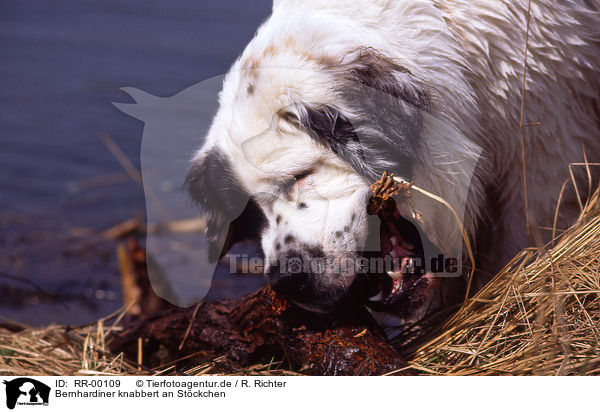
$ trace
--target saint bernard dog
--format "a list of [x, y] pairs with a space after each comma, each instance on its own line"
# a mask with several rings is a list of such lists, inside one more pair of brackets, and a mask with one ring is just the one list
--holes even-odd
[[[206, 235], [211, 259], [220, 259], [235, 242], [256, 239], [264, 255], [264, 272], [272, 288], [309, 312], [334, 314], [353, 305], [366, 305], [388, 331], [419, 320], [464, 291], [470, 259], [460, 258], [462, 277], [435, 277], [430, 269], [414, 270], [414, 259], [446, 254], [458, 244], [460, 256], [468, 256], [448, 205], [452, 205], [461, 218], [473, 248], [479, 286], [524, 247], [549, 240], [560, 195], [559, 224], [568, 225], [597, 183], [600, 155], [600, 0], [413, 0], [275, 0], [272, 12], [226, 77], [219, 98], [220, 105], [204, 143], [193, 158], [185, 184], [208, 222]], [[416, 205], [411, 195], [396, 197], [396, 207], [383, 218], [366, 214], [371, 185], [386, 171], [448, 202], [422, 200]], [[356, 262], [376, 256], [400, 259], [400, 269], [372, 271]], [[314, 266], [305, 262], [325, 259], [350, 261], [348, 265]]]

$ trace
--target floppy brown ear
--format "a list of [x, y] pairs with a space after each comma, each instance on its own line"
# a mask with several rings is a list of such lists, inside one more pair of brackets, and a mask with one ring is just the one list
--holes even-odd
[[218, 149], [213, 148], [194, 161], [188, 172], [185, 183], [188, 192], [199, 208], [207, 223], [206, 235], [208, 243], [208, 257], [210, 261], [216, 261], [226, 254], [234, 244], [249, 239], [254, 239], [258, 240], [261, 227], [265, 219], [260, 209], [245, 191], [240, 187], [229, 163], [225, 156]]
[[425, 85], [411, 73], [409, 69], [373, 48], [359, 48], [349, 53], [338, 67], [338, 71], [340, 76], [350, 81], [378, 91], [387, 95], [392, 96], [420, 110], [429, 111], [431, 103], [431, 96]]
[[408, 179], [412, 174], [412, 165], [421, 158], [423, 142], [422, 136], [423, 124], [422, 112], [430, 112], [430, 97], [428, 91], [409, 70], [371, 48], [362, 48], [351, 52], [341, 63], [328, 65], [325, 69], [338, 79], [338, 91], [344, 102], [338, 107], [311, 102], [305, 102], [299, 116], [301, 126], [314, 138], [327, 146], [347, 161], [360, 173], [370, 179], [377, 179], [385, 169]]

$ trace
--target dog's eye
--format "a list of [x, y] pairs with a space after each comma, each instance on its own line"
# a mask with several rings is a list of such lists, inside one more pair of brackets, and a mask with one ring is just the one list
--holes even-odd
[[279, 113], [280, 118], [296, 127], [300, 127], [300, 121], [297, 115], [294, 113], [287, 111], [283, 111]]
[[285, 195], [289, 198], [293, 197], [294, 188], [296, 188], [299, 183], [306, 178], [314, 172], [311, 170], [307, 170], [293, 175], [293, 177], [288, 179], [282, 184], [281, 188]]
[[307, 170], [293, 175], [293, 177], [286, 180], [284, 184], [283, 185], [284, 188], [290, 188], [313, 173], [313, 171], [311, 170]]
[[308, 170], [304, 171], [293, 176], [296, 182], [301, 180], [307, 177], [311, 174], [312, 174], [312, 170]]

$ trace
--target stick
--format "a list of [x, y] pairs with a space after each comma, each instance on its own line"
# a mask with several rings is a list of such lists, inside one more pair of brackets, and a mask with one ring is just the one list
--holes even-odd
[[198, 303], [194, 309], [193, 313], [188, 326], [186, 330], [182, 340], [178, 348], [178, 351], [182, 349], [189, 335], [196, 317], [199, 309], [203, 302], [203, 301]]
[[138, 371], [142, 372], [143, 350], [143, 341], [141, 337], [138, 337], [138, 342], [137, 340], [138, 345], [137, 358]]
[[167, 210], [152, 190], [148, 187], [144, 188], [142, 176], [141, 172], [136, 168], [127, 156], [118, 145], [108, 134], [104, 133], [100, 137], [102, 141], [117, 160], [131, 179], [146, 193], [150, 201], [155, 205], [166, 220], [169, 220], [169, 215]]

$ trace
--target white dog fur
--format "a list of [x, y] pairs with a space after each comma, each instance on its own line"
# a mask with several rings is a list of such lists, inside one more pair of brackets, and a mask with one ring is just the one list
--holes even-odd
[[[424, 114], [419, 134], [421, 153], [406, 178], [458, 206], [467, 206], [463, 218], [482, 257], [479, 266], [492, 273], [527, 244], [520, 133], [521, 96], [527, 27], [528, 2], [524, 0], [335, 0], [275, 0], [272, 15], [262, 26], [227, 75], [220, 98], [220, 107], [205, 143], [192, 161], [198, 168], [216, 149], [239, 186], [255, 200], [267, 219], [260, 235], [267, 266], [275, 260], [286, 235], [293, 234], [294, 244], [313, 245], [330, 254], [346, 255], [361, 248], [367, 233], [365, 203], [371, 178], [383, 170], [398, 171], [392, 153], [383, 157], [367, 152], [367, 160], [359, 165], [317, 139], [297, 124], [310, 117], [306, 106], [330, 107], [358, 125], [361, 114], [341, 91], [344, 82], [373, 61], [386, 60], [375, 72], [386, 72], [398, 86], [405, 103], [416, 105]], [[526, 77], [524, 147], [527, 174], [529, 211], [534, 227], [551, 227], [562, 183], [569, 178], [568, 163], [588, 161], [600, 161], [599, 105], [600, 89], [600, 0], [532, 0], [531, 5]], [[423, 206], [424, 231], [441, 247], [456, 239], [446, 207], [434, 202]], [[561, 222], [577, 214], [575, 190], [566, 190]], [[586, 168], [574, 167], [581, 198], [589, 194]], [[359, 136], [382, 132], [357, 125]], [[385, 71], [390, 61], [404, 69]], [[324, 290], [340, 280], [322, 280]], [[416, 114], [407, 109], [403, 116], [411, 121]], [[342, 281], [347, 287], [353, 276], [345, 276]], [[293, 184], [285, 186], [295, 176], [301, 178]], [[201, 184], [198, 175], [189, 184]]]

